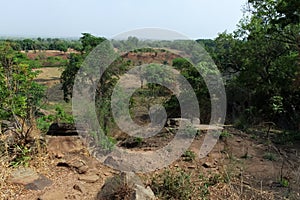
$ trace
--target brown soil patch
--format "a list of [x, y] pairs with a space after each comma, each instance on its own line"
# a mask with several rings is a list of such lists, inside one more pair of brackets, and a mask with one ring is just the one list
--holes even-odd
[[60, 57], [64, 59], [67, 59], [69, 54], [72, 53], [78, 53], [77, 51], [70, 49], [69, 48], [67, 52], [63, 52], [55, 50], [49, 50], [37, 51], [31, 50], [27, 52], [23, 51], [21, 52], [24, 53], [28, 56], [28, 58], [33, 60], [36, 59], [47, 59], [49, 57]]

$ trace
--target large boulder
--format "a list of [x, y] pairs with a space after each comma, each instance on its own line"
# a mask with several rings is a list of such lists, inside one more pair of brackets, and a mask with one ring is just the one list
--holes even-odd
[[152, 190], [148, 187], [146, 188], [143, 184], [139, 177], [132, 172], [122, 172], [121, 174], [111, 178], [106, 181], [100, 192], [99, 192], [97, 196], [97, 200], [109, 200], [114, 199], [135, 200], [155, 200], [156, 198]]
[[74, 136], [78, 135], [77, 129], [75, 125], [76, 124], [68, 123], [52, 123], [49, 128], [47, 135], [56, 136]]

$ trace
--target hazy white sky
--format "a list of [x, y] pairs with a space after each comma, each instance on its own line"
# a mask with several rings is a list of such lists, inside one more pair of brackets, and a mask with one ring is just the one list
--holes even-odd
[[217, 34], [226, 30], [231, 33], [236, 27], [236, 25], [242, 16], [242, 7], [245, 3], [245, 0], [109, 0], [105, 1], [99, 0], [0, 0], [1, 9], [0, 14], [0, 36], [55, 37], [79, 37], [82, 32], [89, 32], [96, 35], [110, 38], [119, 33], [139, 28], [153, 27], [170, 29], [181, 33], [193, 39], [202, 38], [215, 38]]

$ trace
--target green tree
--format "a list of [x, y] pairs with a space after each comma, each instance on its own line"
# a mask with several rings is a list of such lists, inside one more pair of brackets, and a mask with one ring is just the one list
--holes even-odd
[[[279, 1], [271, 0], [249, 0], [247, 13], [251, 13], [242, 19], [237, 30], [232, 34], [223, 33], [215, 40], [216, 46], [212, 53], [217, 65], [221, 68], [226, 79], [226, 85], [230, 113], [243, 113], [238, 115], [243, 117], [246, 121], [254, 123], [267, 120], [276, 122], [280, 126], [288, 128], [297, 128], [299, 119], [299, 82], [297, 81], [299, 76], [299, 38], [300, 34], [299, 23], [291, 17], [282, 14], [281, 7], [291, 8], [296, 5], [296, 1], [283, 0]], [[296, 15], [298, 6], [293, 12]], [[281, 108], [279, 113], [278, 106]]]
[[82, 51], [86, 51], [84, 52], [88, 53], [94, 48], [102, 42], [106, 40], [104, 37], [98, 37], [91, 35], [93, 34], [87, 33], [82, 33], [82, 37], [80, 39], [81, 42], [83, 47]]
[[[80, 81], [80, 85], [83, 89], [92, 84], [96, 85], [96, 91], [91, 91], [91, 93], [96, 95], [95, 103], [97, 108], [97, 114], [99, 122], [102, 128], [107, 132], [112, 123], [113, 123], [112, 118], [110, 100], [111, 95], [119, 75], [122, 71], [126, 69], [127, 63], [123, 62], [122, 58], [117, 59], [105, 70], [106, 65], [112, 58], [116, 58], [114, 50], [109, 44], [108, 42], [102, 44], [100, 49], [95, 49], [96, 52], [92, 52], [94, 56], [88, 56], [89, 53], [102, 42], [107, 40], [101, 37], [96, 37], [88, 33], [83, 33], [83, 35], [80, 39], [83, 47], [82, 54], [71, 54], [69, 59], [69, 63], [66, 67], [61, 76], [62, 88], [64, 92], [64, 97], [65, 101], [69, 101], [72, 96], [72, 91], [74, 83], [75, 77], [80, 68], [92, 73], [87, 74], [83, 74]], [[99, 70], [99, 74], [95, 74], [95, 70]], [[100, 78], [100, 80], [95, 84], [95, 80]], [[96, 76], [100, 76], [101, 73], [101, 78]], [[84, 64], [84, 60], [86, 61]], [[99, 55], [101, 58], [100, 60]]]
[[40, 101], [44, 94], [43, 87], [34, 82], [34, 78], [37, 76], [37, 72], [33, 72], [31, 67], [27, 64], [20, 62], [16, 58], [17, 52], [13, 50], [9, 43], [0, 44], [0, 79], [1, 77], [0, 86], [0, 120], [4, 119], [14, 121], [17, 127], [16, 133], [20, 140], [22, 145], [26, 143], [32, 127], [34, 122], [34, 114]]

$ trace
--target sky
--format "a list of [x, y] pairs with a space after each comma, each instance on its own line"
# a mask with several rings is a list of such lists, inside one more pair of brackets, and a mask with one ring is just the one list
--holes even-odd
[[135, 29], [152, 27], [173, 30], [193, 39], [206, 38], [215, 38], [218, 34], [225, 31], [232, 32], [242, 17], [242, 8], [246, 0], [159, 0], [69, 0], [0, 0], [0, 36], [27, 37], [80, 37], [81, 33], [86, 32], [99, 36], [111, 38], [118, 34]]

